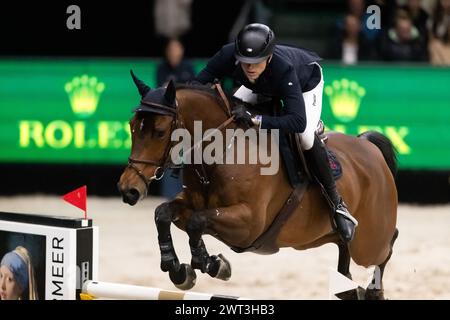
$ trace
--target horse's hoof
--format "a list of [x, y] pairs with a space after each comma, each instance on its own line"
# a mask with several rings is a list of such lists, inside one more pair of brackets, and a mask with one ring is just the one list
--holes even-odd
[[385, 300], [384, 294], [384, 290], [382, 289], [367, 289], [365, 293], [365, 300]]
[[226, 281], [230, 279], [231, 275], [231, 265], [227, 259], [221, 254], [219, 254], [216, 258], [216, 259], [215, 263], [219, 263], [218, 268], [216, 275], [214, 277], [218, 279]]
[[160, 265], [160, 269], [164, 272], [170, 271], [173, 270], [179, 270], [180, 266], [178, 259], [175, 257], [171, 256], [170, 259], [162, 259]]
[[345, 300], [359, 300], [358, 293], [356, 289], [352, 289], [354, 290], [344, 291], [346, 292], [337, 293], [336, 296], [338, 299]]
[[170, 272], [169, 275], [171, 280], [178, 289], [183, 290], [188, 290], [194, 287], [196, 283], [196, 274], [195, 272], [190, 265], [186, 264], [181, 264], [179, 271], [175, 273], [176, 272]]
[[336, 294], [336, 296], [338, 299], [345, 300], [365, 300], [365, 294], [366, 290], [364, 288], [360, 287], [357, 288], [352, 290], [351, 290], [343, 292]]

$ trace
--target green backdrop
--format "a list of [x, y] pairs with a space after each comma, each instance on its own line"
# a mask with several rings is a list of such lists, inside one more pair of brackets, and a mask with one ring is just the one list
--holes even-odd
[[[131, 109], [139, 103], [139, 96], [129, 74], [131, 68], [152, 87], [155, 87], [155, 71], [158, 60], [115, 59], [31, 60], [3, 59], [0, 63], [0, 162], [124, 164], [129, 154], [130, 140], [128, 121], [132, 115]], [[324, 64], [325, 85], [322, 116], [328, 129], [341, 131], [354, 135], [370, 129], [378, 130], [388, 136], [398, 150], [400, 169], [450, 169], [450, 69], [418, 66], [361, 65], [352, 67], [333, 64]], [[205, 60], [194, 60], [195, 66], [198, 71], [204, 64]]]

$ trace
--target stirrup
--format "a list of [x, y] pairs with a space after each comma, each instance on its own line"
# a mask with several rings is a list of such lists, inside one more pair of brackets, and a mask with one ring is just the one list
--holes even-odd
[[358, 226], [358, 222], [348, 211], [345, 204], [342, 202], [336, 207], [335, 212], [335, 213], [340, 214], [352, 222], [355, 226], [355, 227]]

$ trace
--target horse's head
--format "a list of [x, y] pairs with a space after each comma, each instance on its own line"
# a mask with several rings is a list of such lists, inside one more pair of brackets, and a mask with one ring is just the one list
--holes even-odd
[[135, 114], [130, 121], [130, 128], [132, 140], [131, 153], [129, 159], [128, 165], [121, 176], [118, 184], [118, 188], [123, 197], [123, 201], [131, 205], [136, 204], [138, 200], [142, 198], [147, 194], [149, 185], [153, 179], [161, 179], [168, 161], [171, 143], [170, 139], [171, 133], [175, 128], [176, 116], [176, 90], [172, 81], [168, 84], [167, 88], [160, 88], [152, 90], [131, 71], [132, 78], [137, 87], [141, 97], [140, 105], [134, 110]]

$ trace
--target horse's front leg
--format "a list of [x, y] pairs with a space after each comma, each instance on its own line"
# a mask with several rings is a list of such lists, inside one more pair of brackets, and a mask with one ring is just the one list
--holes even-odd
[[189, 237], [189, 243], [192, 256], [191, 265], [193, 269], [198, 269], [203, 273], [207, 273], [212, 277], [227, 281], [231, 276], [231, 266], [228, 260], [222, 254], [210, 256], [202, 239], [202, 236], [207, 228], [213, 229], [216, 232], [227, 229], [235, 233], [236, 238], [248, 236], [248, 225], [244, 222], [251, 213], [247, 206], [239, 205], [224, 207], [215, 209], [193, 212], [186, 225], [186, 231]]
[[173, 245], [170, 228], [172, 221], [176, 218], [187, 216], [189, 210], [185, 205], [183, 199], [178, 198], [172, 201], [164, 203], [157, 207], [155, 211], [155, 221], [158, 232], [158, 239], [161, 255], [161, 263], [160, 267], [163, 272], [169, 272], [169, 277], [176, 287], [183, 290], [191, 289], [195, 285], [196, 277], [195, 272], [189, 264], [180, 264]]

